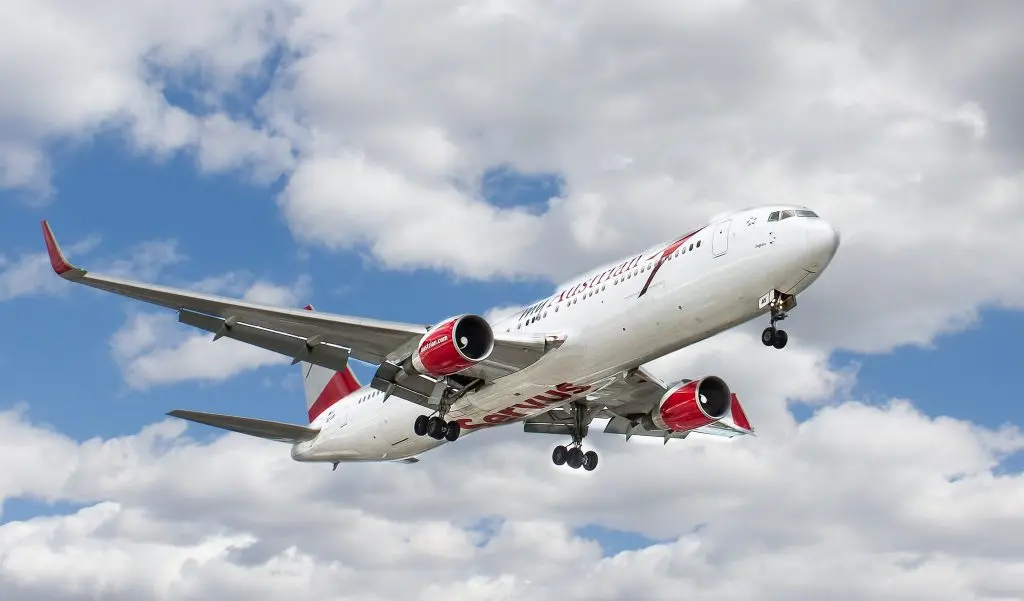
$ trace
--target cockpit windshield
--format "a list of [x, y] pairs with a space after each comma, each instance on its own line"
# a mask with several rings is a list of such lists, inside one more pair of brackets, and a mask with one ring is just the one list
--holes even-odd
[[768, 218], [768, 222], [779, 221], [792, 217], [797, 217], [818, 218], [818, 215], [812, 211], [804, 209], [798, 209], [794, 210], [785, 210], [772, 212]]

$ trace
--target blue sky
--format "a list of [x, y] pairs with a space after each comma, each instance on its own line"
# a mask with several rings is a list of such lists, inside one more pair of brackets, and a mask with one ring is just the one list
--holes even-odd
[[[125, 258], [136, 244], [155, 239], [174, 239], [184, 260], [167, 268], [158, 281], [178, 285], [229, 271], [242, 270], [282, 284], [304, 273], [313, 279], [309, 300], [323, 310], [429, 324], [447, 315], [527, 302], [549, 292], [551, 284], [542, 280], [481, 282], [454, 278], [427, 270], [393, 271], [381, 268], [359, 251], [331, 252], [296, 244], [275, 207], [276, 190], [246, 183], [231, 174], [199, 175], [187, 154], [158, 163], [132, 156], [115, 138], [105, 137], [84, 148], [62, 152], [56, 167], [56, 197], [46, 205], [25, 204], [16, 193], [0, 192], [0, 220], [8, 257], [43, 249], [38, 220], [47, 218], [64, 247], [97, 234], [103, 239], [93, 251], [71, 259], [89, 268], [99, 258]], [[190, 408], [300, 422], [305, 412], [294, 369], [289, 366], [265, 367], [219, 383], [185, 382], [140, 391], [128, 388], [110, 351], [110, 336], [140, 304], [67, 284], [56, 294], [33, 294], [6, 301], [0, 320], [4, 332], [0, 362], [4, 383], [3, 408], [27, 402], [30, 416], [79, 441], [134, 433], [173, 408]], [[1013, 350], [1024, 333], [1024, 318], [1017, 312], [991, 309], [966, 331], [941, 336], [928, 348], [909, 346], [876, 355], [837, 351], [831, 362], [859, 367], [855, 397], [883, 403], [892, 396], [911, 398], [929, 416], [949, 415], [992, 427], [1023, 421], [1024, 411], [1016, 401], [1014, 378], [1021, 366]], [[548, 174], [525, 176], [503, 165], [485, 175], [481, 191], [503, 205], [538, 205], [559, 189], [558, 177]], [[648, 537], [594, 525], [580, 531], [612, 552], [651, 544]], [[28, 499], [7, 499], [3, 519], [22, 519], [66, 510], [70, 505], [45, 506]], [[190, 425], [191, 434], [203, 440], [219, 435], [210, 429]], [[796, 404], [793, 414], [806, 420], [814, 409]], [[370, 369], [357, 363], [357, 371], [365, 380]]]
[[[1023, 593], [1024, 522], [1013, 500], [1024, 496], [1024, 412], [1016, 394], [1024, 323], [1024, 263], [1017, 258], [1024, 220], [1019, 68], [1024, 4], [938, 1], [897, 3], [594, 3], [585, 11], [563, 11], [557, 3], [416, 2], [350, 4], [278, 0], [195, 3], [100, 1], [98, 5], [11, 0], [0, 17], [0, 347], [0, 572], [3, 600], [104, 598], [113, 601], [267, 598], [431, 598], [441, 591], [458, 600], [510, 598], [633, 599], [639, 586], [653, 598], [697, 601], [891, 597], [981, 600], [998, 590]], [[186, 408], [302, 423], [305, 413], [297, 367], [176, 324], [173, 313], [64, 282], [49, 272], [38, 221], [46, 217], [74, 262], [94, 270], [116, 269], [153, 282], [263, 298], [340, 313], [422, 323], [531, 302], [580, 271], [690, 230], [717, 213], [771, 202], [806, 203], [842, 230], [840, 253], [785, 323], [791, 341], [783, 352], [760, 345], [761, 321], [739, 327], [661, 361], [666, 379], [720, 374], [739, 395], [759, 435], [725, 443], [588, 437], [602, 461], [595, 473], [572, 472], [550, 465], [552, 438], [499, 427], [430, 452], [419, 464], [300, 465], [279, 445], [164, 418], [167, 410]]]

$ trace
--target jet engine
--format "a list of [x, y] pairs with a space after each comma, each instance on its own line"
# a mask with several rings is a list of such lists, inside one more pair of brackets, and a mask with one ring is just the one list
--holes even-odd
[[421, 340], [411, 358], [411, 366], [419, 373], [435, 377], [452, 375], [464, 370], [486, 359], [494, 348], [494, 335], [489, 323], [482, 317], [470, 314], [447, 319], [434, 326]]
[[685, 381], [669, 389], [660, 401], [659, 406], [643, 417], [641, 422], [646, 430], [669, 430], [675, 432], [685, 432], [716, 422], [728, 414], [731, 406], [731, 391], [724, 380], [715, 376], [709, 376], [702, 379], [691, 381]]

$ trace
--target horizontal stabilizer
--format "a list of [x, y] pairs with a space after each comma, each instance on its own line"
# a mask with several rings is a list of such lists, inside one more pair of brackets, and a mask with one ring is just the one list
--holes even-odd
[[185, 410], [171, 410], [167, 415], [198, 423], [257, 437], [282, 442], [295, 443], [309, 441], [316, 437], [318, 430], [304, 426], [273, 421]]

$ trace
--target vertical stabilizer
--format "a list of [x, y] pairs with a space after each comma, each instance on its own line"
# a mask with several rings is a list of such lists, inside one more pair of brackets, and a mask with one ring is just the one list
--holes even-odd
[[[302, 372], [308, 417], [310, 424], [324, 411], [342, 398], [360, 389], [361, 385], [349, 366], [339, 373], [327, 368], [305, 362], [299, 362]], [[314, 307], [307, 305], [304, 309], [312, 311]]]

